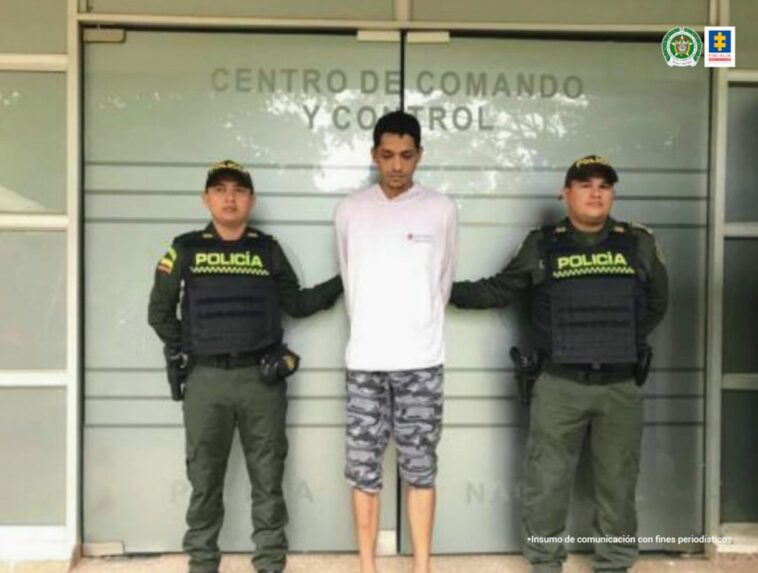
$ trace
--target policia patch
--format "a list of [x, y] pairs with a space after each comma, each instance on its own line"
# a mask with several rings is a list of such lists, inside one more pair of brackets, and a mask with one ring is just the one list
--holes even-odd
[[189, 268], [192, 274], [243, 274], [270, 277], [270, 271], [265, 267], [261, 256], [252, 252], [195, 252], [193, 263]]
[[623, 274], [634, 275], [636, 271], [628, 262], [623, 253], [609, 250], [602, 252], [570, 254], [556, 257], [556, 266], [552, 276], [557, 279], [583, 276]]

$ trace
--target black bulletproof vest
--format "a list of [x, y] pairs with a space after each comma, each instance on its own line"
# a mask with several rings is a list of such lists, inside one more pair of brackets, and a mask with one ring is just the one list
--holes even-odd
[[545, 267], [545, 280], [537, 289], [533, 301], [533, 317], [542, 340], [539, 344], [554, 363], [599, 365], [637, 362], [638, 344], [636, 326], [642, 304], [642, 290], [637, 279], [637, 240], [626, 225], [619, 225], [610, 231], [607, 238], [597, 245], [586, 246], [576, 243], [569, 232], [557, 232], [555, 227], [546, 227], [540, 248]]
[[209, 233], [193, 234], [182, 242], [183, 256], [182, 276], [184, 283], [182, 306], [182, 337], [184, 350], [195, 355], [231, 354], [258, 350], [267, 347], [281, 339], [282, 329], [277, 293], [272, 274], [272, 240], [255, 232], [247, 232], [240, 240], [229, 242], [220, 240]]

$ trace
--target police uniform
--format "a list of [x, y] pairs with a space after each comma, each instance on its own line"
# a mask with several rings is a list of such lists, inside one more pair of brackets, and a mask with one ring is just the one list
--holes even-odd
[[[149, 305], [149, 322], [171, 353], [180, 351], [188, 355], [191, 367], [184, 394], [183, 410], [186, 433], [186, 465], [192, 492], [187, 515], [188, 530], [184, 538], [184, 548], [190, 555], [190, 573], [217, 573], [220, 557], [217, 540], [223, 521], [223, 483], [234, 430], [238, 429], [252, 489], [253, 540], [257, 548], [252, 562], [258, 571], [283, 571], [288, 547], [284, 529], [288, 519], [282, 491], [282, 479], [288, 446], [285, 432], [286, 384], [281, 380], [269, 384], [262, 378], [259, 364], [262, 357], [282, 344], [281, 310], [294, 317], [304, 317], [333, 305], [343, 289], [339, 276], [310, 289], [301, 289], [297, 277], [276, 239], [249, 226], [237, 241], [222, 241], [211, 222], [205, 229], [178, 236], [158, 265]], [[177, 306], [181, 305], [181, 320], [177, 318]]]
[[609, 218], [598, 233], [581, 233], [566, 219], [556, 225], [531, 231], [514, 257], [498, 275], [474, 282], [454, 283], [450, 303], [462, 308], [489, 308], [506, 306], [524, 291], [530, 295], [531, 319], [537, 348], [545, 360], [544, 370], [533, 389], [522, 495], [524, 553], [536, 573], [558, 573], [566, 556], [563, 544], [544, 542], [544, 538], [564, 535], [571, 483], [585, 437], [588, 433], [594, 481], [596, 535], [621, 538], [621, 543], [597, 543], [593, 567], [596, 572], [627, 571], [637, 555], [635, 495], [642, 433], [642, 393], [634, 378], [638, 356], [646, 350], [646, 337], [663, 318], [668, 302], [668, 276], [655, 238], [648, 229]]

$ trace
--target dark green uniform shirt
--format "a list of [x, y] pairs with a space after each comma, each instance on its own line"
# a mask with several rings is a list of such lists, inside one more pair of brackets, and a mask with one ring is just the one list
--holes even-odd
[[[159, 262], [155, 274], [154, 285], [151, 292], [148, 313], [148, 322], [167, 346], [175, 349], [181, 347], [181, 323], [177, 316], [177, 309], [180, 299], [182, 278], [181, 274], [183, 253], [181, 242], [175, 240], [168, 252]], [[272, 276], [275, 283], [280, 308], [286, 313], [296, 318], [308, 316], [320, 310], [326, 309], [332, 306], [344, 289], [339, 275], [325, 282], [310, 288], [301, 288], [297, 277], [279, 244], [272, 237]], [[203, 231], [219, 238], [215, 228], [211, 222]], [[259, 233], [254, 229], [248, 228], [245, 233]]]
[[[461, 281], [453, 284], [450, 301], [456, 307], [481, 309], [507, 306], [522, 292], [542, 282], [545, 278], [545, 265], [541, 258], [539, 244], [543, 236], [543, 231], [538, 229], [530, 232], [514, 256], [501, 272], [495, 275], [475, 281]], [[638, 237], [638, 278], [646, 292], [646, 309], [637, 327], [639, 333], [645, 337], [659, 324], [666, 312], [669, 297], [668, 275], [660, 249], [651, 231], [645, 227], [632, 224], [629, 230]], [[597, 244], [605, 240], [611, 230], [619, 224], [610, 217], [601, 231], [594, 233], [583, 233], [573, 228], [568, 219], [564, 219], [559, 225], [565, 227], [577, 243], [589, 246]]]

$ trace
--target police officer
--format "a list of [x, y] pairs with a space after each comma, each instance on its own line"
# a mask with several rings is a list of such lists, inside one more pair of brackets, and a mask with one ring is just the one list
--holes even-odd
[[610, 217], [618, 175], [607, 160], [594, 154], [577, 160], [568, 168], [562, 194], [568, 216], [559, 223], [532, 231], [507, 266], [499, 274], [473, 282], [454, 283], [450, 302], [461, 308], [504, 307], [525, 290], [530, 296], [531, 318], [537, 348], [545, 369], [533, 387], [522, 496], [524, 555], [531, 563], [533, 573], [558, 573], [566, 557], [564, 545], [555, 540], [564, 534], [571, 484], [585, 436], [590, 449], [594, 489], [596, 535], [607, 539], [596, 543], [593, 567], [596, 572], [627, 572], [637, 556], [635, 495], [642, 433], [642, 395], [639, 384], [643, 383], [650, 356], [646, 338], [664, 317], [668, 301], [668, 276], [659, 248], [650, 230], [638, 225], [619, 222]]
[[[339, 276], [310, 289], [303, 289], [276, 239], [247, 225], [255, 197], [250, 173], [240, 164], [226, 160], [210, 166], [202, 199], [213, 220], [205, 229], [178, 236], [158, 265], [149, 305], [149, 322], [164, 343], [172, 398], [183, 401], [187, 471], [192, 488], [183, 547], [189, 554], [189, 573], [217, 573], [220, 560], [217, 539], [224, 517], [223, 488], [226, 467], [235, 428], [239, 433], [252, 490], [253, 540], [257, 548], [252, 562], [258, 573], [283, 571], [288, 547], [284, 530], [288, 517], [281, 486], [288, 445], [285, 433], [286, 385], [282, 379], [296, 367], [296, 356], [282, 344], [281, 310], [294, 317], [304, 317], [333, 305], [343, 289]], [[181, 305], [181, 319], [177, 318], [177, 306]]]

